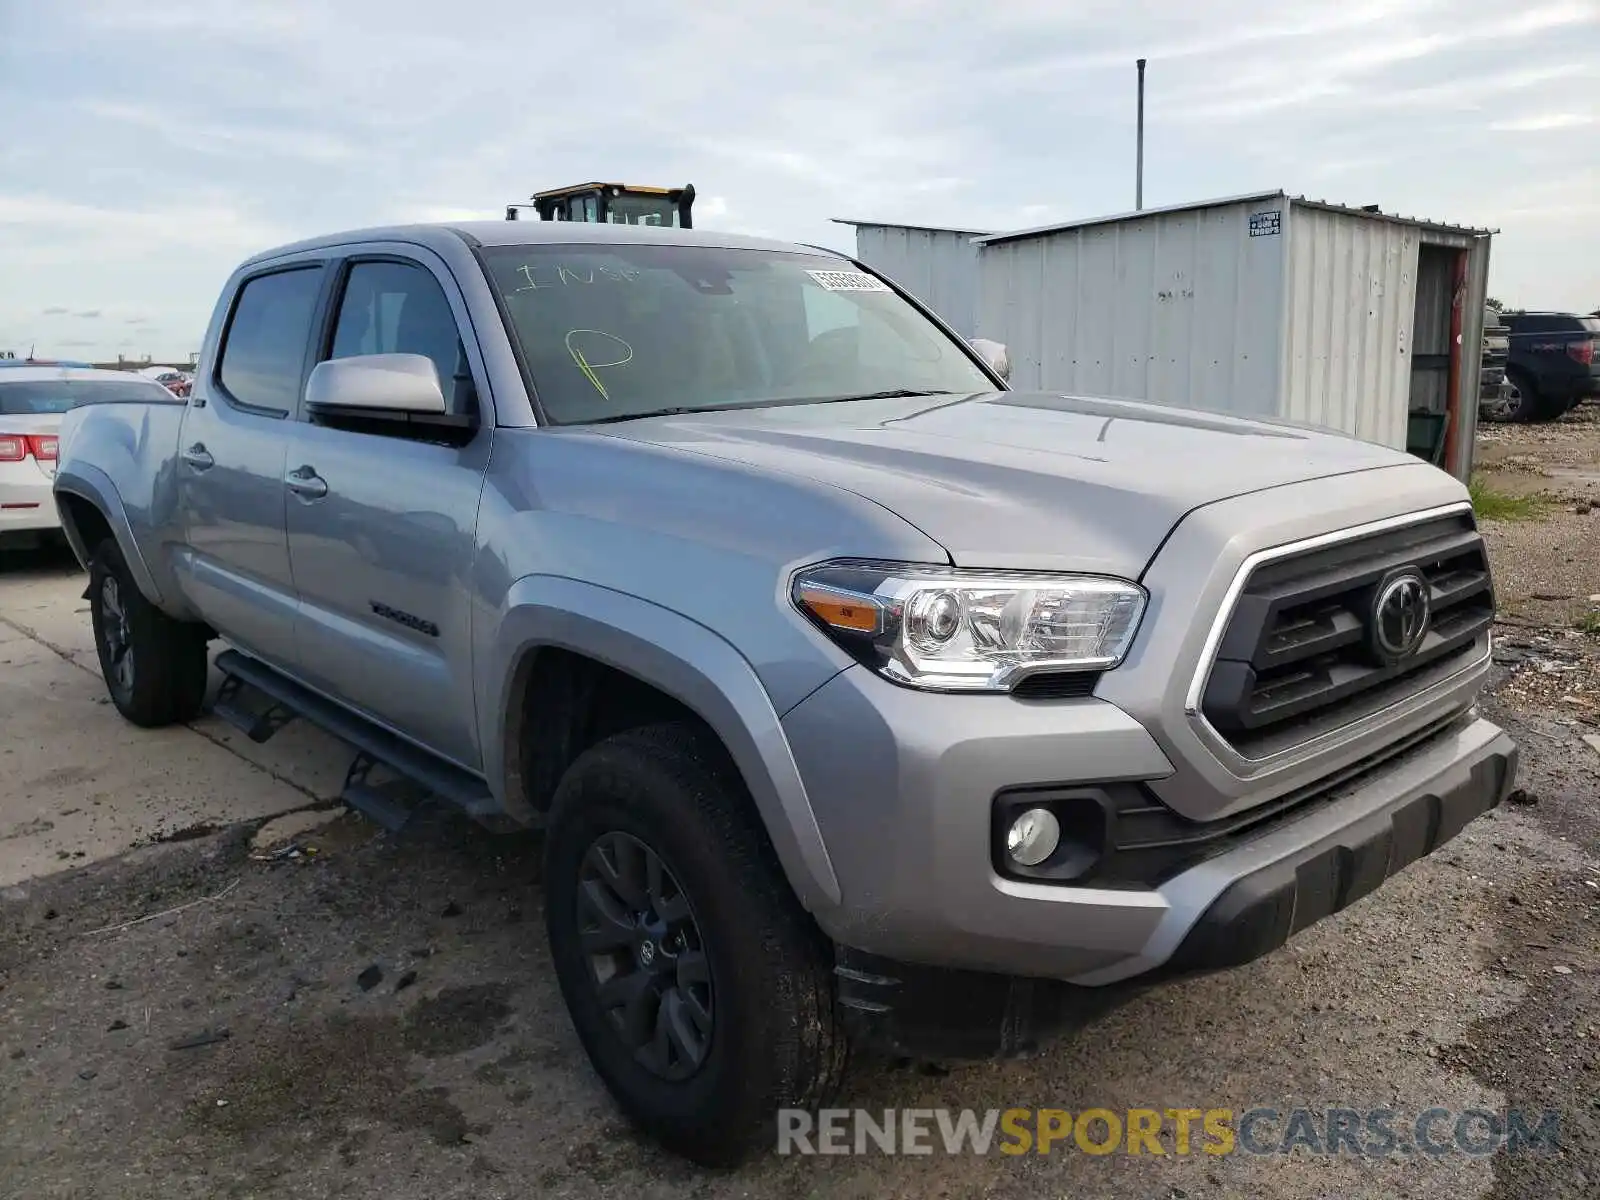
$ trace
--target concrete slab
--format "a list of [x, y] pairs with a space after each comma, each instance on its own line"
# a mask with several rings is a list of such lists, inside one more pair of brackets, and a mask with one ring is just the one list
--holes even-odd
[[[345, 774], [356, 752], [329, 734], [303, 720], [296, 720], [281, 729], [266, 743], [254, 743], [241, 731], [208, 711], [192, 723], [193, 729], [201, 735], [321, 801], [336, 800], [342, 792]], [[223, 676], [212, 667], [209, 695], [214, 698]]]
[[84, 591], [85, 578], [67, 554], [10, 556], [0, 570], [0, 887], [121, 853], [132, 846], [200, 828], [281, 814], [337, 795], [350, 754], [338, 741], [304, 725], [289, 726], [271, 744], [258, 746], [211, 716], [192, 727], [142, 730], [124, 721], [109, 702], [99, 670]]
[[[9, 569], [0, 568], [0, 646], [24, 637], [40, 642], [99, 682], [100, 670], [87, 603], [82, 597], [87, 579], [67, 552], [15, 556]], [[302, 802], [338, 799], [353, 751], [327, 733], [299, 720], [282, 729], [269, 743], [256, 744], [226, 722], [206, 712], [191, 725], [194, 731], [281, 781], [306, 793]], [[209, 691], [213, 698], [222, 676], [213, 669]]]
[[6, 715], [0, 731], [0, 887], [116, 854], [140, 843], [183, 835], [186, 831], [277, 814], [307, 805], [308, 796], [185, 727], [146, 731], [125, 722], [107, 700], [101, 682], [33, 639], [13, 639], [0, 646], [0, 711]]

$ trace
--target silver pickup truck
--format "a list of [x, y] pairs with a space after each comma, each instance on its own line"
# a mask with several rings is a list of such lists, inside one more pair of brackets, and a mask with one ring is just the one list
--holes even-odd
[[354, 748], [345, 798], [390, 826], [440, 797], [488, 824], [545, 828], [545, 909], [554, 967], [582, 1044], [627, 1113], [666, 1144], [704, 1163], [738, 1158], [771, 1134], [775, 1109], [818, 1104], [838, 1085], [847, 1043], [936, 1058], [1020, 1053], [1109, 999], [1166, 976], [1243, 964], [1367, 894], [1501, 800], [1514, 776], [1517, 747], [1474, 708], [1489, 663], [1493, 597], [1488, 560], [1463, 486], [1414, 457], [1310, 430], [1135, 403], [1007, 390], [999, 347], [965, 343], [900, 289], [861, 264], [822, 250], [727, 235], [580, 224], [499, 223], [379, 229], [322, 238], [261, 254], [238, 269], [219, 299], [188, 401], [91, 405], [66, 415], [54, 487], [64, 527], [84, 565], [103, 672], [118, 710], [141, 726], [191, 720], [205, 701], [209, 642], [221, 640], [219, 711], [262, 740], [293, 715], [321, 724]]

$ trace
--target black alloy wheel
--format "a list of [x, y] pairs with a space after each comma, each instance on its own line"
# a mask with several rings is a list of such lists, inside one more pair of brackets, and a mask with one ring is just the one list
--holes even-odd
[[703, 1064], [711, 1046], [715, 1019], [713, 979], [703, 937], [687, 895], [657, 852], [630, 834], [611, 830], [593, 841], [584, 856], [575, 896], [580, 936], [600, 1006], [637, 1063], [656, 1076], [675, 1083], [691, 1077]]
[[114, 696], [124, 700], [133, 695], [135, 664], [132, 648], [132, 631], [118, 579], [116, 575], [108, 574], [102, 577], [99, 596], [101, 652], [106, 671], [106, 681]]

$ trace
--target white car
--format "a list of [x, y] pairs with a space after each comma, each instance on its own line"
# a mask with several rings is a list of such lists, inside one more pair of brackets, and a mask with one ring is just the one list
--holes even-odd
[[59, 530], [60, 522], [51, 489], [56, 467], [57, 437], [62, 413], [83, 403], [130, 401], [181, 403], [161, 384], [138, 375], [111, 370], [49, 366], [17, 366], [0, 371], [0, 549], [37, 543], [41, 535]]

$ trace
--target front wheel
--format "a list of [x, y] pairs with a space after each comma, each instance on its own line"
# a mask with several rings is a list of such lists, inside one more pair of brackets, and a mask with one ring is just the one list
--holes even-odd
[[206, 632], [203, 627], [171, 618], [148, 601], [139, 590], [114, 539], [108, 538], [97, 547], [90, 561], [89, 603], [99, 660], [110, 697], [120, 713], [136, 725], [154, 727], [189, 721], [200, 713], [207, 681]]
[[553, 801], [546, 845], [546, 918], [556, 973], [580, 1040], [595, 1068], [628, 1116], [664, 1146], [706, 1166], [741, 1161], [772, 1136], [778, 1108], [816, 1106], [836, 1087], [843, 1070], [846, 1043], [835, 1008], [829, 946], [795, 899], [736, 773], [715, 741], [688, 725], [657, 725], [617, 734], [584, 752], [566, 773]]

